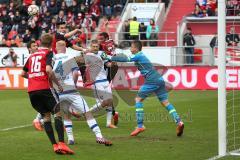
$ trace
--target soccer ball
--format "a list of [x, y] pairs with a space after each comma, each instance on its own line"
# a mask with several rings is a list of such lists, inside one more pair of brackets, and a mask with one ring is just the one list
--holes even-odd
[[39, 7], [36, 5], [30, 5], [28, 8], [28, 14], [31, 16], [37, 15], [39, 12]]

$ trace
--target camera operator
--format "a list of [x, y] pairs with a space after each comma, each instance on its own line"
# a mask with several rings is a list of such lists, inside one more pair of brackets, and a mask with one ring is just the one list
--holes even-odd
[[17, 55], [11, 47], [9, 50], [9, 53], [5, 56], [2, 58], [2, 63], [4, 61], [5, 62], [5, 66], [8, 67], [16, 67], [17, 65]]

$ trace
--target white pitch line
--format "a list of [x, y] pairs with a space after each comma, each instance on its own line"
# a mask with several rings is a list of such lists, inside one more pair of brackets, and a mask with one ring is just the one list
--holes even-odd
[[212, 157], [207, 159], [208, 160], [216, 160], [222, 158], [226, 156], [228, 156], [228, 154], [224, 156], [218, 156], [220, 155]]
[[32, 124], [28, 124], [26, 125], [22, 125], [8, 128], [0, 129], [0, 131], [7, 131], [21, 128], [25, 128], [31, 126], [32, 126]]

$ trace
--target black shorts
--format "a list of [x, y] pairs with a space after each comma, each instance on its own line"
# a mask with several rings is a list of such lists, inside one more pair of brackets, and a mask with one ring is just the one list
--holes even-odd
[[118, 65], [114, 65], [110, 67], [106, 67], [107, 73], [107, 78], [110, 83], [114, 78], [118, 71]]
[[58, 95], [54, 89], [49, 89], [45, 90], [42, 90], [29, 92], [29, 95], [31, 103], [34, 109], [38, 112], [43, 115], [46, 113], [51, 112], [53, 114], [54, 114], [60, 111], [60, 108]]

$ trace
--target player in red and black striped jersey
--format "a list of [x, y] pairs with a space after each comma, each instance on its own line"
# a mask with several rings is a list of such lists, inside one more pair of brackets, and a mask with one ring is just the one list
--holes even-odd
[[[53, 37], [49, 34], [45, 34], [41, 36], [41, 47], [35, 52], [30, 55], [26, 63], [23, 68], [22, 75], [23, 77], [28, 78], [28, 90], [30, 101], [34, 109], [42, 115], [44, 119], [44, 125], [45, 131], [51, 142], [53, 146], [54, 152], [60, 154], [73, 154], [74, 152], [65, 145], [64, 140], [64, 132], [62, 119], [60, 110], [60, 106], [58, 101], [58, 97], [56, 93], [52, 88], [52, 82], [56, 84], [61, 92], [62, 88], [58, 82], [52, 70], [52, 61], [53, 53], [50, 51]], [[53, 129], [51, 121], [51, 113], [56, 115], [54, 119], [55, 124], [55, 128], [57, 132], [59, 140], [59, 143], [57, 143], [55, 138]]]
[[[108, 33], [104, 32], [103, 32], [98, 36], [98, 40], [100, 44], [100, 50], [104, 51], [106, 54], [111, 56], [115, 55], [115, 49], [117, 45], [116, 45], [112, 39], [110, 39]], [[109, 82], [113, 81], [112, 80], [115, 76], [118, 70], [118, 67], [116, 63], [114, 63], [110, 66], [112, 67], [106, 67], [108, 66], [104, 67], [107, 69], [107, 77]]]
[[[67, 33], [66, 30], [66, 23], [64, 22], [62, 22], [57, 24], [57, 31], [55, 35], [53, 40], [52, 49], [55, 54], [57, 54], [56, 49], [56, 42], [62, 40], [66, 42], [66, 47], [70, 47], [75, 50], [82, 51], [86, 51], [86, 49], [82, 47], [75, 44], [72, 44], [71, 39], [73, 40], [75, 36], [76, 38], [78, 34], [82, 32], [81, 31], [80, 29], [76, 29]], [[79, 67], [82, 77], [84, 83], [86, 81], [85, 72], [86, 68], [85, 65], [81, 65], [81, 67]]]
[[[98, 36], [98, 40], [100, 44], [100, 50], [105, 52], [107, 55], [114, 56], [115, 54], [115, 47], [117, 46], [111, 38], [110, 40], [108, 33], [104, 32], [103, 32]], [[118, 69], [118, 66], [116, 62], [106, 62], [104, 65], [105, 68], [107, 72], [107, 78], [109, 82], [110, 83], [114, 78], [117, 73]], [[114, 125], [117, 125], [118, 121], [118, 112], [115, 112], [115, 110], [113, 106], [112, 111]]]

